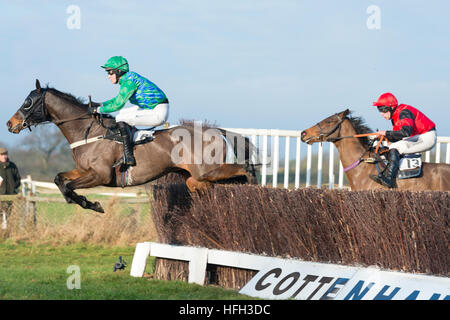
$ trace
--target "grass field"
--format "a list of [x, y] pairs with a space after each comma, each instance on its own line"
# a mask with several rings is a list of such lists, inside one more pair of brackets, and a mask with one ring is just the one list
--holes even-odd
[[[102, 202], [106, 214], [98, 214], [75, 205], [60, 201], [42, 200], [36, 202], [36, 224], [23, 226], [12, 216], [8, 221], [8, 230], [0, 230], [0, 300], [231, 300], [251, 299], [234, 291], [214, 286], [201, 286], [178, 281], [160, 281], [152, 278], [154, 260], [149, 258], [145, 278], [134, 278], [129, 275], [136, 242], [154, 241], [156, 236], [150, 213], [150, 205], [146, 202], [134, 204], [126, 202], [123, 198], [99, 195], [84, 191], [90, 200]], [[74, 270], [67, 269], [71, 266], [78, 266], [80, 273], [80, 289], [69, 289], [66, 282], [73, 283]], [[113, 267], [120, 255], [128, 264], [125, 270], [113, 272]], [[49, 193], [41, 193], [38, 197], [63, 200], [59, 192]]]
[[[167, 281], [155, 280], [150, 277], [136, 278], [130, 277], [129, 272], [135, 248], [131, 246], [121, 247], [111, 247], [81, 244], [59, 245], [20, 243], [6, 240], [0, 243], [0, 300], [27, 300], [31, 299], [60, 300], [96, 300], [100, 299], [131, 300], [145, 300], [149, 299], [172, 300], [188, 299], [207, 300], [249, 299], [249, 297], [239, 294], [235, 291], [211, 286], [201, 286], [178, 281]], [[74, 284], [72, 271], [67, 272], [69, 266], [78, 266], [80, 271], [80, 289], [68, 289], [67, 282]], [[120, 255], [128, 264], [125, 270], [113, 272], [113, 267]], [[152, 262], [150, 259], [145, 273], [152, 274]]]

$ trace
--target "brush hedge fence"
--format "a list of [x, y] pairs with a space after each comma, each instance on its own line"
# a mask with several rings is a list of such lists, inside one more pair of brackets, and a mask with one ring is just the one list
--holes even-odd
[[[324, 190], [312, 188], [289, 190], [249, 185], [217, 185], [206, 191], [190, 193], [184, 184], [161, 184], [153, 186], [153, 217], [159, 242], [171, 244], [189, 245], [282, 257], [297, 258], [308, 261], [338, 263], [348, 265], [373, 265], [387, 269], [448, 276], [450, 263], [449, 250], [449, 215], [450, 209], [449, 192], [367, 191]], [[168, 267], [173, 261], [158, 261], [156, 271], [160, 278], [187, 279], [187, 264], [180, 263], [176, 266]], [[231, 280], [234, 276], [225, 268], [214, 268], [212, 275], [217, 278], [217, 273], [224, 272], [229, 275], [224, 286], [238, 288], [255, 272], [241, 272], [238, 281]]]

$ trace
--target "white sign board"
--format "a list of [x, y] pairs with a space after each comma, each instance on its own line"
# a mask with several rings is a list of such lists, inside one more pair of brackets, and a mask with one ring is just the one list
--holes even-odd
[[384, 271], [377, 268], [363, 268], [290, 260], [285, 260], [284, 262], [269, 265], [262, 269], [239, 291], [243, 294], [269, 299], [327, 300], [450, 300], [450, 279], [445, 277], [439, 277], [388, 271]]
[[354, 267], [335, 264], [319, 263], [236, 252], [186, 246], [180, 246], [150, 242], [137, 244], [132, 264], [130, 275], [136, 277], [140, 277], [144, 274], [147, 257], [152, 256], [189, 262], [189, 282], [204, 284], [207, 264], [213, 264], [252, 270], [259, 270], [255, 276], [239, 291], [243, 294], [269, 299], [329, 300], [450, 300], [450, 278], [381, 270], [373, 267]]

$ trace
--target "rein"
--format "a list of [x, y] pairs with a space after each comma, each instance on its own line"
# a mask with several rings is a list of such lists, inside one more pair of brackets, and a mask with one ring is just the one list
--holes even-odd
[[[322, 133], [322, 129], [320, 123], [316, 123], [319, 129], [319, 136], [312, 137], [307, 140], [317, 139], [322, 142], [333, 142], [348, 138], [358, 138], [372, 136], [377, 135], [377, 133], [369, 133], [359, 134], [347, 136], [333, 137], [328, 137], [339, 129], [344, 121], [349, 118], [346, 117], [342, 118], [337, 114], [335, 114], [339, 121], [331, 130], [326, 133]], [[362, 162], [369, 162], [373, 163], [377, 161], [373, 159], [364, 159], [363, 156], [372, 146], [369, 146], [355, 162], [344, 168], [344, 172], [350, 171], [358, 166]], [[375, 155], [378, 155], [379, 148], [384, 140], [389, 144], [391, 144], [385, 136], [381, 136], [375, 150]]]
[[[67, 119], [60, 120], [54, 121], [52, 122], [54, 123], [58, 126], [64, 123], [73, 121], [78, 120], [82, 120], [91, 118], [91, 116], [87, 112], [79, 116]], [[90, 117], [85, 117], [88, 116]]]
[[[58, 126], [64, 123], [72, 121], [89, 119], [94, 117], [94, 119], [91, 123], [87, 128], [84, 135], [84, 139], [70, 144], [70, 148], [73, 149], [77, 147], [95, 142], [104, 139], [105, 135], [96, 136], [91, 138], [88, 138], [89, 133], [92, 126], [95, 122], [105, 129], [111, 129], [114, 127], [109, 127], [104, 124], [103, 120], [104, 116], [101, 114], [96, 114], [92, 115], [87, 112], [79, 116], [67, 119], [55, 121], [53, 122]], [[88, 96], [89, 100], [89, 109], [92, 108], [92, 104], [91, 95]]]

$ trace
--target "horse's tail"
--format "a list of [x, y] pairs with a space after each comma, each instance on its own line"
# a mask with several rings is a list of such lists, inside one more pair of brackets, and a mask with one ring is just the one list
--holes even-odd
[[[261, 164], [258, 160], [258, 151], [256, 146], [251, 142], [249, 138], [237, 133], [228, 131], [223, 129], [219, 129], [223, 135], [231, 145], [233, 149], [234, 157], [238, 159], [238, 163], [244, 165], [244, 170], [248, 173], [247, 179], [247, 183], [253, 184], [257, 184], [257, 171]], [[239, 162], [243, 160], [243, 163]]]

